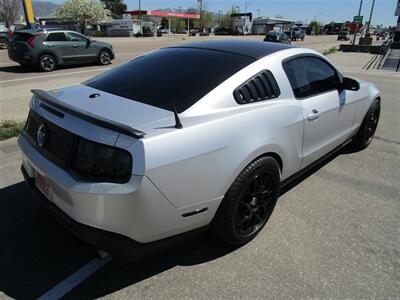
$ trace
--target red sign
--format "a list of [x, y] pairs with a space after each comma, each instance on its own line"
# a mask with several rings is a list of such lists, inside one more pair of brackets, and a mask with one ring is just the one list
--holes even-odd
[[357, 23], [351, 23], [347, 26], [352, 34], [353, 33], [360, 31], [359, 30], [362, 26], [361, 24]]
[[139, 11], [137, 10], [135, 11], [128, 11], [124, 12], [127, 14], [136, 15], [147, 15], [163, 17], [183, 18], [188, 19], [199, 19], [201, 15], [197, 14], [179, 13], [162, 11], [154, 10], [143, 10]]

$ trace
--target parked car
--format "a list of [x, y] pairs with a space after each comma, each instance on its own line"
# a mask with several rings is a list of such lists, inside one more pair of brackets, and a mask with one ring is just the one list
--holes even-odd
[[[110, 253], [129, 254], [139, 257], [183, 235], [208, 229], [226, 242], [236, 245], [246, 244], [260, 232], [273, 212], [280, 190], [329, 157], [350, 143], [356, 149], [364, 149], [370, 144], [376, 130], [380, 113], [380, 91], [372, 84], [345, 76], [317, 51], [279, 44], [237, 40], [219, 40], [177, 45], [145, 54], [79, 85], [50, 91], [34, 90], [26, 127], [17, 141], [23, 153], [22, 172], [31, 190], [50, 213], [76, 236]], [[196, 70], [196, 84], [193, 84], [193, 70]]]
[[269, 32], [264, 39], [265, 42], [270, 42], [286, 44], [291, 44], [290, 38], [284, 33], [274, 32]]
[[304, 31], [300, 28], [296, 27], [288, 31], [285, 31], [285, 34], [293, 41], [295, 41], [299, 39], [302, 41], [304, 41], [305, 35]]
[[221, 27], [219, 28], [215, 28], [214, 34], [217, 35], [230, 35], [235, 36], [239, 35], [239, 32], [236, 30], [234, 30], [230, 28]]
[[189, 32], [189, 36], [196, 36], [198, 32], [198, 30], [196, 29], [191, 29]]
[[9, 41], [12, 36], [13, 36], [13, 32], [9, 29], [7, 27], [3, 26], [0, 25], [0, 49], [8, 49]]
[[343, 40], [347, 41], [350, 40], [350, 34], [348, 30], [342, 30], [338, 35], [337, 40]]
[[201, 36], [209, 36], [209, 31], [204, 29], [205, 30], [200, 31], [199, 34]]
[[41, 29], [37, 30], [24, 30], [15, 32], [10, 42], [10, 46], [8, 50], [8, 54], [10, 59], [17, 62], [22, 65], [37, 65], [41, 70], [46, 72], [53, 71], [57, 66], [97, 62], [103, 65], [109, 64], [114, 58], [114, 52], [111, 44], [106, 43], [93, 40], [77, 32], [65, 30], [54, 30]]

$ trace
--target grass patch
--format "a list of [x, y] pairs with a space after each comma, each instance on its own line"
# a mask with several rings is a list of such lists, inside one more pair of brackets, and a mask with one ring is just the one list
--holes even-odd
[[18, 123], [12, 120], [8, 120], [0, 122], [0, 141], [8, 139], [12, 137], [18, 136], [23, 129], [25, 125], [25, 122]]
[[322, 54], [326, 56], [327, 55], [334, 53], [338, 50], [337, 49], [336, 47], [332, 47], [326, 50], [324, 50]]

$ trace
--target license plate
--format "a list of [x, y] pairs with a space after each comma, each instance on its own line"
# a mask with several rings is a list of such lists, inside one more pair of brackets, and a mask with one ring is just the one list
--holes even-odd
[[35, 171], [35, 184], [38, 189], [51, 201], [52, 199], [52, 191], [48, 179], [40, 174], [39, 172]]

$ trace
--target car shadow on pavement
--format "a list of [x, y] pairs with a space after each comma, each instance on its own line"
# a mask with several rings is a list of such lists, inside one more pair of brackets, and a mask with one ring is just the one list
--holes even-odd
[[21, 182], [0, 190], [0, 218], [1, 222], [0, 231], [0, 291], [15, 299], [33, 299], [39, 297], [66, 277], [80, 268], [93, 258], [96, 254], [93, 248], [73, 238], [43, 210], [30, 193], [25, 183]]
[[[0, 291], [15, 299], [30, 299], [39, 297], [92, 260], [97, 254], [96, 250], [91, 246], [77, 240], [47, 214], [29, 191], [23, 181], [0, 190], [0, 218], [2, 225], [0, 229]], [[204, 234], [200, 236], [161, 253], [135, 263], [131, 262], [126, 264], [113, 260], [85, 281], [89, 281], [89, 285], [85, 285], [82, 290], [77, 286], [77, 291], [72, 298], [93, 298], [105, 295], [165, 271], [178, 265], [188, 265], [199, 264], [222, 256], [236, 249], [226, 245], [208, 234]]]
[[[68, 233], [41, 208], [29, 191], [23, 181], [0, 190], [0, 219], [2, 223], [0, 230], [0, 265], [1, 269], [0, 278], [0, 291], [15, 299], [37, 298], [43, 294], [96, 257], [96, 250], [91, 246], [77, 240]], [[114, 259], [99, 270], [66, 295], [66, 299], [96, 298], [104, 296], [154, 276], [177, 266], [187, 266], [199, 264], [219, 258], [233, 252], [238, 248], [229, 246], [207, 233], [185, 243], [137, 262], [122, 262]], [[347, 146], [339, 153], [332, 156], [283, 189], [281, 195], [287, 192], [335, 158], [341, 154], [346, 154], [355, 152]]]
[[40, 70], [34, 66], [27, 66], [14, 65], [10, 66], [0, 67], [0, 72], [11, 73], [36, 73], [40, 72]]

